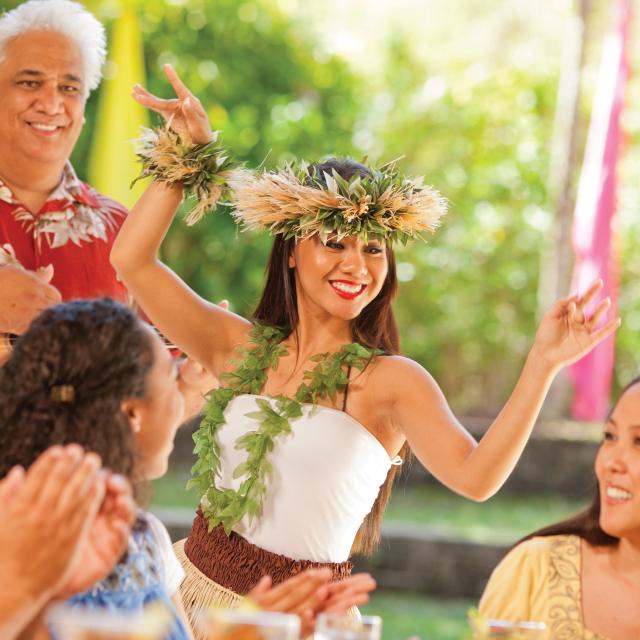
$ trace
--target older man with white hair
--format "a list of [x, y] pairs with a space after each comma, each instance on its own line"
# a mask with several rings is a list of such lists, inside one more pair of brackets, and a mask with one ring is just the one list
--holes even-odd
[[123, 301], [128, 297], [108, 260], [113, 240], [127, 212], [123, 207], [78, 179], [69, 160], [82, 128], [87, 97], [99, 84], [106, 51], [105, 30], [99, 21], [81, 5], [70, 0], [29, 0], [0, 17], [0, 331], [3, 337], [22, 333], [40, 310], [59, 301], [82, 297], [110, 296]]

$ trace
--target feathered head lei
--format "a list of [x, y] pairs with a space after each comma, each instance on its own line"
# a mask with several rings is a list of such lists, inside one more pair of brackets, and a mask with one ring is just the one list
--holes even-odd
[[422, 178], [407, 178], [398, 173], [394, 162], [372, 170], [370, 175], [357, 174], [346, 180], [335, 171], [319, 173], [318, 169], [305, 163], [292, 163], [277, 171], [255, 174], [246, 170], [233, 171], [228, 180], [233, 196], [233, 216], [248, 229], [267, 229], [274, 234], [281, 234], [286, 238], [305, 238], [317, 234], [325, 238], [333, 233], [341, 237], [352, 235], [365, 239], [374, 236], [403, 243], [426, 232], [433, 234], [447, 208], [445, 199], [433, 188], [422, 184]]
[[140, 178], [148, 176], [169, 184], [182, 183], [186, 197], [195, 197], [196, 204], [187, 217], [188, 225], [197, 222], [207, 210], [215, 209], [219, 200], [231, 205], [235, 219], [247, 229], [267, 229], [274, 234], [281, 234], [286, 238], [306, 238], [318, 233], [323, 239], [336, 233], [339, 237], [353, 235], [366, 239], [372, 235], [388, 241], [406, 242], [426, 232], [433, 233], [447, 209], [446, 202], [434, 188], [422, 184], [422, 178], [406, 178], [399, 173], [394, 162], [375, 168], [360, 167], [350, 179], [345, 179], [332, 168], [330, 173], [321, 169], [332, 164], [310, 165], [303, 162], [289, 164], [277, 171], [257, 173], [238, 167], [220, 143], [216, 131], [210, 143], [195, 145], [168, 128], [151, 130], [144, 129], [138, 143], [137, 154], [143, 166]]

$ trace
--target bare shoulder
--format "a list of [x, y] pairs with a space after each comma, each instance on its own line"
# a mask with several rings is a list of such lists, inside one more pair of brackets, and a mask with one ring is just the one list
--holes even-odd
[[376, 358], [372, 371], [372, 376], [381, 381], [388, 384], [393, 384], [399, 382], [425, 380], [433, 380], [428, 371], [416, 361], [404, 356], [398, 355], [390, 355]]
[[423, 392], [431, 390], [436, 391], [440, 389], [433, 378], [425, 368], [414, 360], [400, 355], [391, 355], [376, 358], [375, 362], [371, 369], [369, 384], [375, 391], [376, 395], [381, 394], [389, 398], [396, 398], [401, 397], [406, 393], [411, 393], [413, 389]]

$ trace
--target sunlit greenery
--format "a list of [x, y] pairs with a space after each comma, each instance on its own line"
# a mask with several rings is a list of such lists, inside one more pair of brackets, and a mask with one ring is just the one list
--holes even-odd
[[[375, 162], [403, 156], [398, 166], [409, 174], [422, 174], [448, 198], [452, 208], [440, 232], [426, 246], [419, 243], [398, 252], [401, 286], [397, 309], [404, 351], [424, 364], [439, 381], [456, 410], [493, 413], [507, 395], [533, 337], [538, 315], [541, 265], [555, 233], [554, 205], [549, 192], [550, 149], [565, 22], [573, 3], [463, 0], [453, 3], [442, 0], [385, 2], [266, 0], [170, 0], [138, 3], [150, 90], [165, 96], [170, 92], [160, 64], [172, 62], [209, 111], [213, 123], [235, 155], [254, 167], [263, 161], [268, 168], [294, 156], [311, 160], [330, 154], [370, 155]], [[164, 258], [198, 291], [213, 301], [228, 297], [235, 311], [248, 314], [258, 298], [270, 239], [239, 233], [227, 215], [212, 216], [190, 229], [176, 221], [164, 246]], [[620, 173], [619, 246], [622, 258], [620, 304], [625, 323], [619, 333], [617, 380], [624, 383], [640, 366], [640, 265], [638, 211], [640, 204], [640, 81], [637, 74], [630, 83], [625, 120], [628, 142]], [[581, 138], [583, 142], [603, 38], [609, 23], [611, 2], [596, 0], [592, 5], [581, 111]], [[85, 175], [95, 111], [95, 95], [88, 106], [87, 126], [73, 159], [80, 174]], [[109, 27], [119, 10], [117, 0], [86, 2]], [[637, 65], [638, 47], [629, 52]]]
[[[477, 543], [496, 543], [510, 545], [525, 535], [552, 522], [560, 520], [582, 508], [587, 501], [577, 501], [558, 495], [535, 495], [524, 498], [500, 493], [484, 503], [475, 503], [459, 496], [440, 486], [404, 485], [400, 483], [395, 489], [385, 516], [385, 523], [402, 523], [424, 525], [433, 533]], [[185, 509], [185, 517], [189, 520], [191, 513], [198, 506], [196, 493], [184, 491], [189, 475], [187, 469], [174, 468], [168, 475], [154, 482], [152, 507], [157, 509], [176, 508]]]

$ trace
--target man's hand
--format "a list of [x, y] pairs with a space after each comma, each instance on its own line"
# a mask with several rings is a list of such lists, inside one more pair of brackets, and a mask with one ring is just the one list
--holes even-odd
[[187, 358], [180, 363], [179, 370], [179, 387], [185, 401], [184, 415], [182, 420], [186, 420], [198, 414], [206, 402], [205, 395], [210, 391], [218, 387], [218, 379], [200, 364], [191, 358]]
[[61, 301], [60, 292], [50, 284], [54, 268], [50, 265], [37, 271], [30, 271], [16, 265], [11, 264], [0, 267], [0, 333], [22, 334], [27, 329], [33, 318], [46, 308]]

